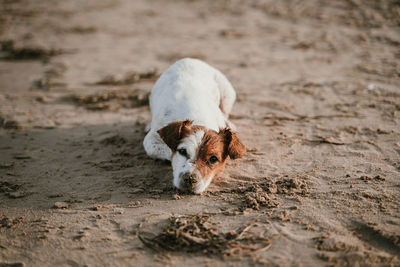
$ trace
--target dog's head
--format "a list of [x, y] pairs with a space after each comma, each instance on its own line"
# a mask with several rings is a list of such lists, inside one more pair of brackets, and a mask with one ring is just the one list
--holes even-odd
[[173, 184], [179, 189], [195, 193], [202, 193], [208, 186], [214, 177], [221, 173], [224, 169], [228, 155], [231, 159], [241, 158], [246, 152], [246, 148], [240, 141], [234, 132], [227, 128], [223, 129], [218, 132], [206, 128], [202, 126], [193, 125], [190, 120], [173, 122], [157, 131], [159, 135], [172, 151], [171, 161], [173, 169]]

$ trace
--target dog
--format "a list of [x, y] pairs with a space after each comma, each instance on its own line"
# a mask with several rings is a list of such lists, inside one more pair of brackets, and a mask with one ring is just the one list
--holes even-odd
[[150, 96], [150, 108], [152, 115], [152, 120], [148, 128], [148, 132], [143, 142], [145, 150], [148, 156], [171, 161], [173, 172], [173, 185], [183, 191], [198, 194], [204, 191], [209, 185], [214, 177], [218, 176], [224, 169], [228, 157], [234, 159], [242, 157], [246, 152], [246, 148], [239, 139], [234, 131], [235, 127], [228, 119], [236, 98], [235, 90], [225, 76], [219, 71], [201, 60], [188, 58], [184, 58], [176, 62], [167, 69], [155, 83]]

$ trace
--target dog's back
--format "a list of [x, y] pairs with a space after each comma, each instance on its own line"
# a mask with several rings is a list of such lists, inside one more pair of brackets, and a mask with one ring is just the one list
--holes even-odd
[[[192, 120], [194, 124], [204, 126], [217, 131], [222, 128], [226, 127], [227, 115], [230, 110], [230, 106], [228, 112], [222, 110], [221, 100], [228, 95], [232, 100], [232, 105], [235, 98], [235, 94], [233, 89], [229, 82], [222, 73], [209, 65], [199, 60], [195, 59], [186, 58], [178, 61], [168, 68], [161, 76], [154, 86], [150, 98], [150, 106], [152, 113], [152, 118], [151, 129], [157, 130], [165, 126], [170, 122], [187, 119]], [[230, 94], [223, 94], [227, 89]]]

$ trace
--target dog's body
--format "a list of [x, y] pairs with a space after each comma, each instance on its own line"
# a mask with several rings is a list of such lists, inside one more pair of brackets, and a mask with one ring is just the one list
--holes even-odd
[[[227, 120], [236, 97], [235, 90], [223, 74], [214, 68], [199, 60], [186, 58], [176, 62], [163, 73], [154, 86], [150, 98], [150, 106], [152, 114], [152, 120], [149, 131], [144, 140], [144, 148], [149, 156], [162, 159], [171, 160], [174, 172], [174, 185], [181, 189], [185, 189], [197, 193], [204, 191], [214, 177], [222, 171], [228, 154], [231, 158], [241, 157], [245, 152], [245, 148], [230, 129], [234, 126]], [[238, 147], [234, 148], [230, 147], [234, 142]], [[207, 157], [212, 157], [212, 165]], [[203, 151], [203, 160], [199, 160]]]

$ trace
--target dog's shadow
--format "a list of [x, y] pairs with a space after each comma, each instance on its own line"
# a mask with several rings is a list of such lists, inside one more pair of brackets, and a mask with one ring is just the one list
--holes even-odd
[[91, 205], [107, 201], [123, 203], [151, 198], [170, 198], [177, 192], [172, 185], [172, 169], [169, 162], [150, 158], [146, 155], [142, 143], [145, 135], [144, 126], [132, 122], [113, 125], [103, 125], [81, 126], [68, 129], [60, 129], [21, 131], [0, 135], [0, 142], [3, 152], [0, 157], [2, 180], [0, 184], [0, 200], [6, 206], [18, 206], [23, 205], [38, 209], [49, 208], [53, 206], [55, 202], [65, 202], [71, 205]]

